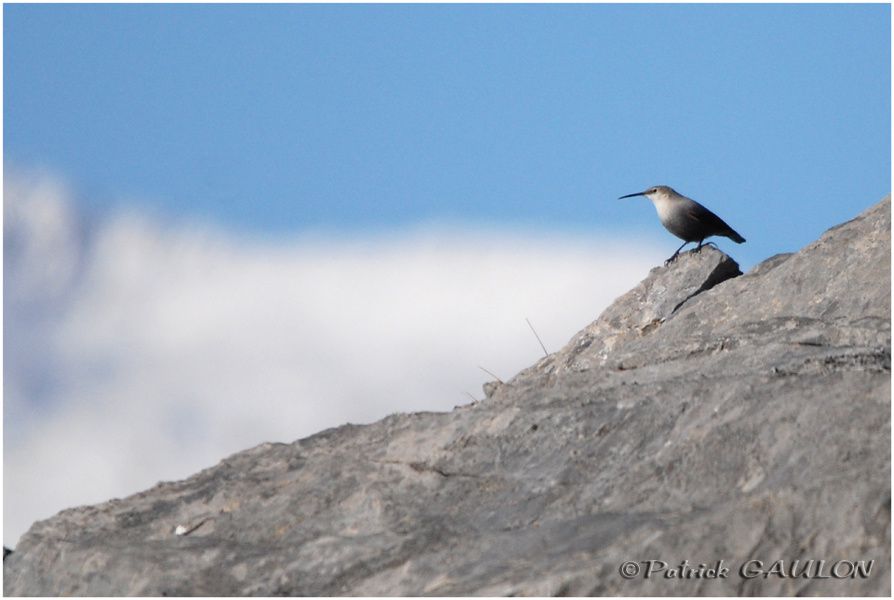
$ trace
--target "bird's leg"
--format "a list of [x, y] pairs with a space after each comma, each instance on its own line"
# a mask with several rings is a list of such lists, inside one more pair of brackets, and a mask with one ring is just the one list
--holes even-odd
[[670, 258], [666, 260], [664, 264], [666, 266], [674, 261], [678, 256], [680, 251], [685, 245], [689, 243], [689, 241], [685, 241], [674, 253]]

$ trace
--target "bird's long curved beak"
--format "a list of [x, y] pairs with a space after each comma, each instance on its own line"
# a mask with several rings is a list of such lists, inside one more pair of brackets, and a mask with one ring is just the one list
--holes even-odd
[[643, 192], [638, 192], [640, 193], [635, 193], [622, 196], [617, 199], [622, 199], [639, 196], [643, 196], [646, 194]]

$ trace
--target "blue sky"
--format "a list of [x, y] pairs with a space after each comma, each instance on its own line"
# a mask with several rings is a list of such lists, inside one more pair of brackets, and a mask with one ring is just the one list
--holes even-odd
[[884, 196], [890, 188], [890, 7], [877, 5], [253, 5], [8, 5], [4, 6], [5, 163], [51, 168], [74, 181], [87, 203], [135, 202], [168, 215], [187, 214], [251, 232], [390, 230], [419, 223], [449, 222], [598, 232], [625, 228], [646, 233], [673, 251], [676, 240], [660, 228], [646, 199], [615, 201], [618, 196], [664, 182], [714, 209], [750, 241], [742, 248], [720, 241], [746, 267], [777, 252], [795, 249]]
[[645, 199], [616, 199], [662, 182], [704, 203], [749, 240], [743, 245], [717, 240], [745, 269], [778, 252], [794, 251], [883, 198], [890, 190], [890, 6], [877, 5], [4, 5], [4, 10], [4, 544], [12, 547], [31, 523], [70, 506], [100, 502], [194, 473], [230, 454], [269, 440], [287, 442], [345, 422], [367, 423], [397, 411], [446, 410], [482, 397], [483, 367], [506, 380], [543, 356], [525, 320], [530, 320], [549, 351], [556, 351], [679, 246]]

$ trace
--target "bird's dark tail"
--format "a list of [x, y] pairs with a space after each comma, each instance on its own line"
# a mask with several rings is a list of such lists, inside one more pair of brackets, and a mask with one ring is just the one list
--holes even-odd
[[740, 244], [746, 241], [743, 237], [733, 230], [729, 229], [724, 235], [735, 242]]

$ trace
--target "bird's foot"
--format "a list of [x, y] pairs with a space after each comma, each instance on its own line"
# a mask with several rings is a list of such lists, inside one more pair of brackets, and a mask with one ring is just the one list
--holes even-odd
[[664, 265], [665, 267], [676, 261], [679, 255], [678, 251], [677, 253], [674, 253], [671, 257], [664, 261]]
[[705, 246], [713, 246], [714, 248], [719, 250], [718, 246], [713, 242], [704, 242], [706, 243], [699, 244], [694, 250], [694, 252], [698, 253]]

